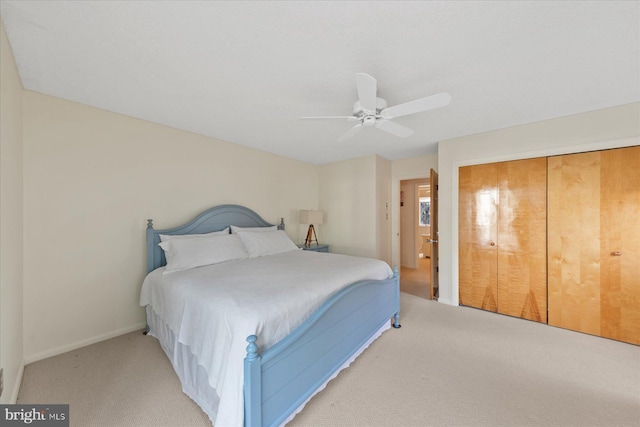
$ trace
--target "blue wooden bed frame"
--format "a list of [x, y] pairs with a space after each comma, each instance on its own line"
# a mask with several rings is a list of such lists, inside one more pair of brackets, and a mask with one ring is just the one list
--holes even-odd
[[[391, 321], [393, 327], [399, 328], [399, 278], [397, 268], [394, 268], [394, 274], [390, 279], [361, 281], [350, 285], [331, 297], [301, 325], [289, 335], [273, 346], [260, 354], [256, 343], [257, 337], [253, 335], [247, 337], [248, 346], [244, 364], [245, 426], [252, 427], [281, 425], [343, 366], [364, 345], [383, 327]], [[159, 234], [177, 235], [205, 233], [222, 230], [231, 225], [243, 227], [260, 227], [273, 226], [249, 208], [237, 205], [221, 205], [205, 211], [186, 224], [175, 228], [164, 230], [154, 230], [152, 219], [147, 222], [147, 272], [167, 264], [159, 244]], [[282, 220], [278, 228], [285, 229]]]

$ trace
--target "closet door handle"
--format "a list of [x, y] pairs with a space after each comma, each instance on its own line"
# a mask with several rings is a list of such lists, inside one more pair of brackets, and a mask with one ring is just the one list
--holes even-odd
[[495, 242], [491, 242], [490, 245], [491, 246], [495, 246], [496, 245]]
[[620, 256], [623, 254], [619, 251], [613, 251], [615, 252], [611, 252], [611, 256]]

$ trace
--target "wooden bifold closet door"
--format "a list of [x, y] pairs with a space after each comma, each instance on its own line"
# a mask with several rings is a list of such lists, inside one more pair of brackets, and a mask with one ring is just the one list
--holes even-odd
[[497, 310], [497, 229], [498, 205], [497, 164], [487, 164], [459, 168], [459, 304], [496, 312]]
[[552, 157], [548, 161], [548, 182], [549, 188], [548, 211], [548, 284], [549, 324], [560, 327], [632, 343], [640, 345], [640, 146]]
[[546, 157], [470, 166], [459, 168], [459, 304], [546, 323], [547, 319], [546, 224]]

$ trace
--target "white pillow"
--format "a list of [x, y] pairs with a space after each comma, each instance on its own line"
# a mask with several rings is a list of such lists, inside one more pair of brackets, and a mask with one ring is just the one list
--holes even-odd
[[166, 268], [163, 274], [203, 266], [215, 264], [227, 261], [248, 258], [248, 253], [238, 235], [227, 234], [202, 237], [175, 239], [159, 243], [159, 245], [164, 251], [167, 262]]
[[262, 227], [240, 227], [232, 225], [231, 226], [232, 233], [245, 232], [260, 232], [273, 231], [277, 231], [277, 227], [276, 225], [272, 226]]
[[174, 235], [167, 235], [159, 234], [161, 242], [177, 239], [191, 238], [196, 237], [205, 237], [217, 235], [229, 235], [229, 227], [222, 230], [204, 234], [196, 234]]
[[250, 257], [257, 257], [291, 251], [300, 250], [284, 231], [280, 230], [275, 230], [277, 231], [267, 233], [259, 232], [243, 232], [241, 231], [237, 233], [245, 247]]

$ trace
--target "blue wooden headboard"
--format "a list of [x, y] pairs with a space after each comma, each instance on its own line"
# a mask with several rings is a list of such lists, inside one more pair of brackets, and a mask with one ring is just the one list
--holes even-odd
[[[171, 229], [159, 230], [153, 229], [153, 219], [147, 219], [147, 272], [150, 272], [159, 267], [166, 265], [166, 261], [163, 250], [158, 245], [160, 242], [159, 234], [171, 235], [200, 234], [223, 230], [231, 225], [242, 227], [265, 227], [274, 225], [267, 222], [251, 209], [238, 205], [221, 205], [209, 209], [201, 213], [192, 220], [185, 224]], [[282, 219], [277, 229], [284, 229], [284, 223]]]

